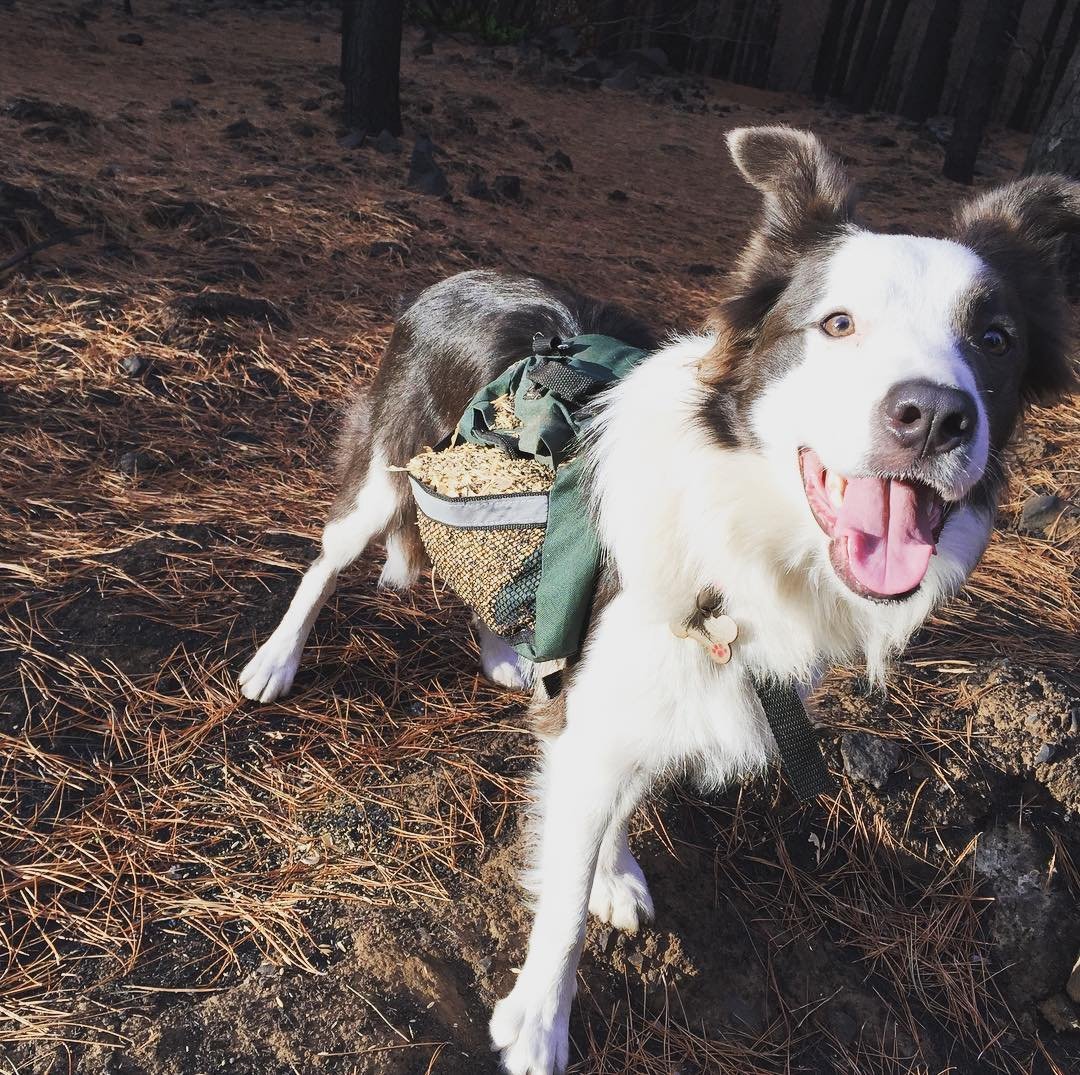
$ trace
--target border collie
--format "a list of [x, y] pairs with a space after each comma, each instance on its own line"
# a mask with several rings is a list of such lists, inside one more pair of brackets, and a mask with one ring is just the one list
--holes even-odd
[[[244, 696], [268, 703], [290, 690], [308, 632], [340, 573], [377, 538], [387, 550], [379, 585], [403, 588], [414, 582], [426, 562], [402, 465], [451, 431], [474, 392], [529, 352], [533, 335], [608, 334], [654, 353], [600, 399], [588, 443], [589, 495], [606, 558], [582, 652], [553, 701], [538, 687], [533, 708], [544, 749], [535, 795], [534, 918], [528, 951], [513, 988], [494, 1010], [489, 1030], [508, 1073], [545, 1075], [567, 1064], [569, 1014], [588, 911], [621, 930], [634, 931], [654, 914], [648, 887], [627, 842], [627, 818], [657, 780], [684, 774], [713, 789], [763, 769], [776, 751], [751, 679], [793, 682], [806, 695], [830, 664], [860, 659], [876, 679], [936, 606], [957, 592], [986, 549], [1003, 480], [1001, 453], [1026, 402], [1055, 400], [1073, 384], [1065, 349], [1065, 307], [1055, 262], [1059, 237], [1080, 226], [1080, 184], [1057, 176], [1032, 176], [979, 195], [959, 210], [949, 238], [874, 233], [856, 224], [853, 188], [840, 162], [812, 134], [784, 127], [733, 129], [727, 143], [738, 170], [763, 196], [763, 214], [732, 272], [733, 285], [703, 333], [676, 337], [657, 349], [644, 327], [617, 310], [530, 277], [468, 271], [427, 289], [399, 319], [371, 389], [348, 412], [340, 452], [340, 492], [322, 536], [322, 548], [279, 625], [239, 676]], [[699, 592], [717, 588], [739, 630], [730, 662], [721, 666], [673, 624], [685, 623]], [[482, 631], [483, 671], [502, 685], [527, 686], [532, 670], [507, 645]]]

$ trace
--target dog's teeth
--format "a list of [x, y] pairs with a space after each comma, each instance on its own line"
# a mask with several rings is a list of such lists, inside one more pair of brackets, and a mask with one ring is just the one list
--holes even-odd
[[843, 477], [833, 472], [827, 472], [825, 484], [827, 494], [831, 504], [836, 508], [840, 508], [843, 502], [844, 494], [847, 482]]

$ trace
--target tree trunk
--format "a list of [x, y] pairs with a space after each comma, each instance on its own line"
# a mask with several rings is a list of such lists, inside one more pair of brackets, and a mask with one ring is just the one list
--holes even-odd
[[959, 96], [953, 131], [946, 152], [943, 173], [948, 179], [967, 184], [972, 182], [977, 155], [987, 123], [992, 113], [1003, 82], [1009, 54], [1016, 32], [1024, 0], [988, 0]]
[[833, 69], [831, 82], [828, 91], [831, 96], [838, 97], [842, 96], [846, 87], [850, 60], [852, 54], [856, 36], [863, 16], [866, 0], [855, 0], [842, 35], [842, 40], [838, 60]]
[[1008, 125], [1013, 129], [1028, 130], [1030, 110], [1036, 93], [1045, 73], [1046, 66], [1066, 7], [1066, 0], [1055, 0], [1036, 51], [1031, 58], [1011, 113]]
[[397, 136], [402, 133], [399, 90], [403, 8], [403, 0], [343, 0], [342, 13], [341, 80], [344, 86], [344, 119], [350, 128], [372, 134], [386, 130]]
[[845, 97], [850, 100], [852, 94], [863, 81], [869, 69], [871, 57], [878, 39], [885, 7], [886, 0], [870, 0], [863, 21], [863, 26], [851, 63], [843, 89]]
[[899, 114], [908, 119], [921, 123], [938, 110], [947, 75], [953, 40], [959, 21], [961, 0], [935, 0], [919, 49], [900, 103]]
[[1042, 101], [1035, 124], [1038, 127], [1042, 125], [1054, 101], [1065, 72], [1076, 50], [1078, 41], [1080, 41], [1080, 3], [1074, 11], [1045, 92]]
[[837, 62], [844, 20], [849, 0], [831, 0], [819, 44], [811, 86], [812, 95], [823, 98], [827, 94]]
[[881, 24], [865, 70], [854, 85], [851, 100], [852, 107], [858, 111], [868, 111], [873, 107], [879, 91], [888, 73], [890, 57], [893, 55], [908, 6], [907, 0], [892, 0]]

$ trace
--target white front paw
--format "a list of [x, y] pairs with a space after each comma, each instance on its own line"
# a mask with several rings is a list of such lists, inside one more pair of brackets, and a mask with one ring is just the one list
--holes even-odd
[[489, 1028], [493, 1045], [500, 1052], [503, 1068], [511, 1075], [549, 1075], [564, 1071], [568, 1060], [568, 1004], [552, 1003], [550, 993], [538, 993], [529, 989], [526, 982], [520, 978], [513, 991], [495, 1006]]
[[628, 855], [620, 862], [618, 871], [598, 869], [595, 875], [589, 901], [589, 910], [599, 919], [622, 931], [635, 933], [643, 922], [652, 920], [654, 916], [653, 903], [643, 874], [635, 859]]
[[242, 694], [250, 699], [262, 702], [270, 702], [288, 693], [298, 669], [302, 647], [293, 639], [279, 640], [272, 635], [259, 649], [241, 672], [239, 682]]

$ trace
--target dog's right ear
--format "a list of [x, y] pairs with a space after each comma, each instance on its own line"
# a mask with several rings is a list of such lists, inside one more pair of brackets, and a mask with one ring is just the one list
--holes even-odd
[[731, 157], [744, 178], [764, 195], [764, 218], [739, 259], [739, 274], [744, 285], [755, 286], [767, 280], [779, 281], [785, 277], [797, 259], [814, 246], [835, 236], [854, 221], [855, 190], [840, 160], [812, 133], [784, 126], [740, 127], [727, 132], [726, 139]]

